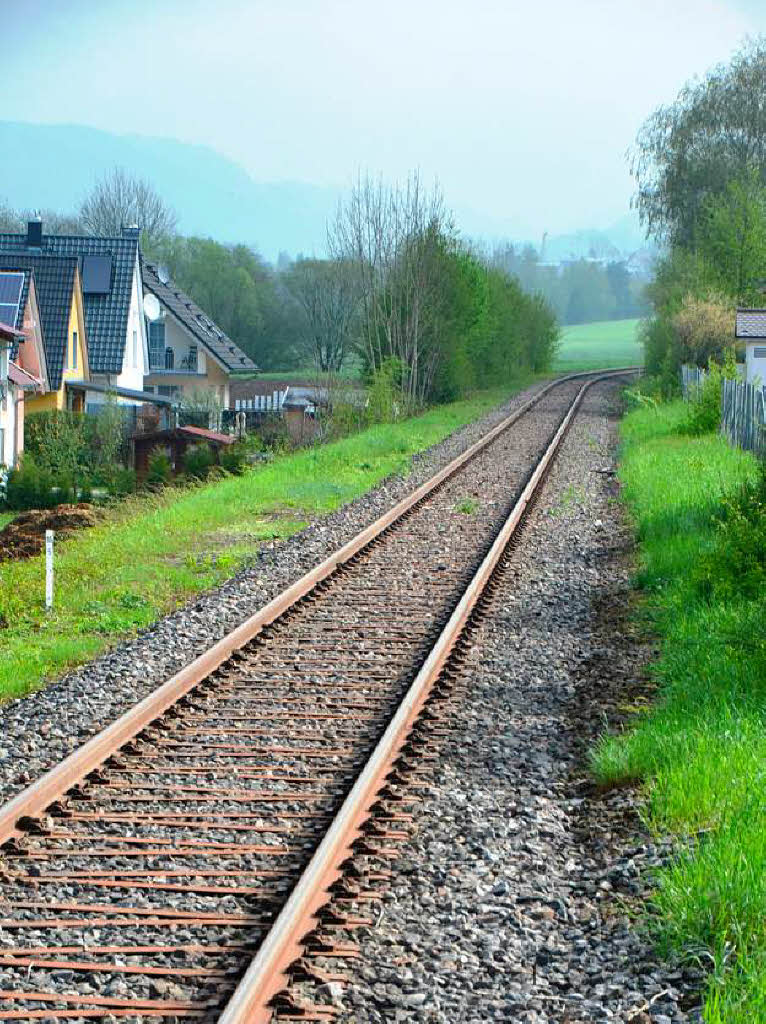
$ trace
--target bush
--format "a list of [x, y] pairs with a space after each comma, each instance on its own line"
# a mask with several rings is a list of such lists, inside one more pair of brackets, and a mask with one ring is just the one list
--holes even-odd
[[236, 443], [221, 449], [219, 461], [222, 469], [229, 473], [236, 475], [241, 475], [244, 471], [247, 460], [247, 452], [245, 446], [240, 443]]
[[187, 475], [199, 479], [205, 479], [208, 475], [212, 466], [216, 463], [215, 455], [209, 444], [204, 443], [194, 445], [188, 448], [185, 452], [183, 459], [184, 470]]
[[150, 455], [148, 461], [148, 470], [146, 478], [147, 486], [160, 487], [169, 483], [172, 475], [172, 468], [170, 460], [167, 454], [160, 449], [155, 449]]
[[760, 463], [757, 477], [745, 481], [730, 497], [724, 498], [718, 520], [715, 547], [700, 558], [698, 582], [701, 591], [708, 598], [714, 595], [723, 598], [744, 598], [751, 600], [763, 595], [766, 585], [766, 465]]
[[685, 433], [697, 435], [718, 431], [721, 419], [721, 398], [722, 382], [726, 379], [736, 379], [737, 375], [736, 366], [732, 352], [728, 356], [724, 365], [720, 365], [711, 360], [706, 377], [693, 399], [688, 403], [688, 413]]
[[6, 488], [6, 504], [9, 509], [16, 511], [35, 509], [51, 508], [66, 500], [68, 494], [65, 487], [63, 495], [54, 490], [54, 481], [50, 472], [37, 464], [32, 456], [25, 454], [19, 467], [11, 471], [8, 476]]
[[123, 497], [136, 491], [136, 474], [134, 469], [121, 467], [116, 469], [109, 488], [111, 494], [115, 497]]

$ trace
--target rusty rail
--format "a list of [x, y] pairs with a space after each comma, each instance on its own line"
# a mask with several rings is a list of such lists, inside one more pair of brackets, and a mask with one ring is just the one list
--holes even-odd
[[[0, 808], [0, 845], [19, 835], [18, 822], [22, 819], [40, 816], [50, 804], [83, 779], [220, 666], [237, 650], [249, 642], [264, 628], [357, 554], [395, 522], [452, 476], [535, 405], [550, 391], [565, 381], [594, 375], [590, 373], [577, 373], [554, 380], [435, 475], [309, 572], [302, 577], [239, 626], [60, 763]], [[637, 369], [630, 367], [610, 372], [610, 376]]]
[[374, 751], [261, 946], [219, 1020], [219, 1024], [266, 1024], [272, 1017], [271, 1000], [287, 984], [289, 967], [304, 953], [302, 941], [317, 925], [316, 911], [330, 899], [329, 889], [343, 874], [342, 863], [351, 856], [354, 842], [362, 836], [361, 826], [368, 817], [394, 761], [405, 742], [433, 686], [438, 679], [453, 648], [544, 477], [588, 388], [612, 374], [606, 374], [584, 384], [475, 575]]

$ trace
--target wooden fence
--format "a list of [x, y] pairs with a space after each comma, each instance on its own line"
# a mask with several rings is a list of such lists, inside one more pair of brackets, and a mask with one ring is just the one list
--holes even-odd
[[694, 399], [699, 391], [707, 376], [707, 371], [697, 366], [685, 364], [681, 366], [681, 382], [683, 398], [687, 401]]
[[763, 387], [732, 380], [724, 380], [722, 385], [721, 408], [721, 431], [730, 443], [748, 451], [752, 451], [761, 457], [766, 457], [766, 391]]

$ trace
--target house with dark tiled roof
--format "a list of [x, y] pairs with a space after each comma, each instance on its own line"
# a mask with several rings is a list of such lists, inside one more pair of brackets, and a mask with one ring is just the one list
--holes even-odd
[[766, 384], [766, 309], [739, 308], [736, 313], [735, 337], [745, 342], [746, 362], [746, 382], [751, 384], [755, 383]]
[[[37, 393], [26, 398], [27, 413], [66, 408], [81, 410], [81, 398], [67, 393], [67, 382], [89, 380], [89, 366], [83, 300], [77, 258], [46, 255], [41, 253], [0, 253], [0, 297], [11, 299], [18, 297], [13, 324], [25, 338], [19, 347], [18, 365], [39, 379], [41, 386]], [[12, 319], [14, 311], [10, 304], [0, 305], [0, 314]]]
[[44, 234], [41, 221], [30, 221], [26, 234], [0, 233], [0, 253], [5, 257], [44, 257], [68, 260], [77, 270], [80, 280], [89, 366], [92, 381], [97, 387], [87, 400], [102, 401], [107, 390], [113, 391], [121, 400], [129, 400], [124, 391], [142, 392], [144, 374], [149, 367], [139, 261], [138, 228], [127, 228], [117, 237], [52, 235]]
[[254, 372], [257, 368], [253, 362], [200, 307], [173, 282], [162, 269], [141, 256], [141, 269], [149, 349], [149, 369], [144, 381], [144, 388], [165, 396], [179, 397], [199, 389], [213, 392], [223, 409], [228, 408], [230, 399], [230, 380], [233, 373]]

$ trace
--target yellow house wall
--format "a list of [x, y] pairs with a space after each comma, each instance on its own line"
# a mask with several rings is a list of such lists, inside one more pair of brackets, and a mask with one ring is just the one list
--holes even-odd
[[[26, 398], [27, 414], [46, 411], [66, 409], [66, 400], [65, 381], [70, 380], [82, 381], [86, 379], [86, 353], [83, 341], [84, 337], [84, 328], [83, 315], [76, 298], [76, 289], [73, 291], [68, 328], [66, 353], [65, 354], [61, 385], [57, 391], [52, 391], [42, 395], [30, 396]], [[73, 333], [77, 331], [77, 352], [76, 369], [72, 367]]]

